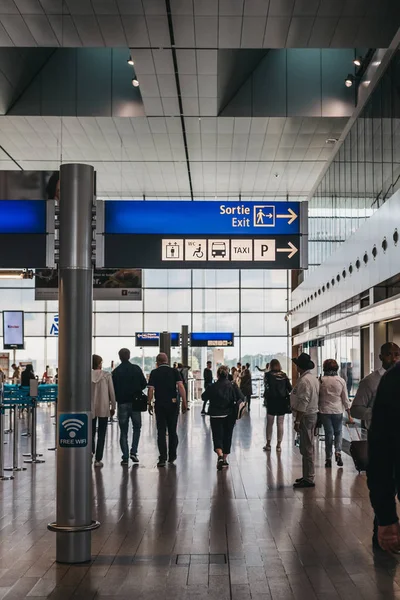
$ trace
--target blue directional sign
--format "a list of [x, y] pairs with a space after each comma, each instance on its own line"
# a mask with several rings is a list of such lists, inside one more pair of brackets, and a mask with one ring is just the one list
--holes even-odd
[[[160, 332], [137, 332], [135, 337], [136, 341], [135, 345], [141, 347], [156, 347], [160, 345]], [[180, 344], [180, 336], [178, 332], [170, 332], [171, 340], [171, 347], [178, 347]]]
[[43, 200], [0, 200], [0, 234], [46, 234], [46, 202]]
[[230, 347], [234, 346], [234, 334], [229, 332], [195, 332], [190, 334], [190, 345], [193, 347]]
[[260, 200], [256, 202], [245, 201], [229, 202], [209, 201], [105, 201], [105, 234], [178, 235], [225, 235], [230, 237], [248, 235], [257, 236], [308, 233], [304, 230], [307, 222], [303, 215], [307, 213], [307, 203], [293, 202], [272, 202]]

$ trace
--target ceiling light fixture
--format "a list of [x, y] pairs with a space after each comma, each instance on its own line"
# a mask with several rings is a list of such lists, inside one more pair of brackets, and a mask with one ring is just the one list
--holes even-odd
[[360, 67], [362, 63], [363, 59], [362, 57], [358, 57], [353, 60], [353, 64], [357, 67]]
[[352, 87], [355, 80], [355, 79], [354, 75], [350, 74], [349, 73], [345, 80], [345, 84], [348, 88]]
[[139, 87], [139, 81], [135, 78], [133, 78], [132, 81], [132, 85], [135, 87]]
[[338, 138], [333, 138], [334, 137], [330, 138], [327, 138], [325, 141], [326, 144], [331, 144], [331, 145], [336, 143], [338, 140]]
[[131, 66], [134, 66], [134, 62], [131, 56], [130, 56], [128, 60], [127, 59], [127, 63]]

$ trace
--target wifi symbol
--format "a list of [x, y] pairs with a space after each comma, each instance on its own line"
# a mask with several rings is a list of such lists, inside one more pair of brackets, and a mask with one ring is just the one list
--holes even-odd
[[84, 426], [84, 422], [83, 421], [76, 418], [66, 419], [62, 424], [62, 425], [66, 431], [67, 431], [70, 438], [75, 438], [77, 433]]

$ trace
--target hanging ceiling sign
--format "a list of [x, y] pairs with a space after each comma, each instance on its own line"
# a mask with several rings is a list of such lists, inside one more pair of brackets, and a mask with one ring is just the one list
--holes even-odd
[[193, 347], [230, 347], [234, 346], [234, 334], [227, 332], [195, 332], [190, 334], [190, 345]]
[[241, 202], [193, 201], [106, 201], [104, 217], [104, 267], [128, 268], [132, 261], [142, 268], [235, 268], [302, 269], [308, 268], [307, 203], [291, 202]]
[[[135, 337], [135, 345], [138, 347], [158, 347], [160, 344], [160, 332], [136, 332]], [[180, 344], [180, 334], [177, 332], [170, 333], [171, 339], [171, 347], [178, 347]]]
[[241, 236], [251, 234], [257, 236], [270, 235], [307, 234], [307, 203], [293, 202], [260, 202], [176, 201], [107, 201], [105, 205], [105, 234], [145, 234], [165, 236], [169, 234], [198, 235]]

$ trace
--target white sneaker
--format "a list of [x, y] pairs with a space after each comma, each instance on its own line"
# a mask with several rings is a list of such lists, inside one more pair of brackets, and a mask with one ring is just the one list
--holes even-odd
[[103, 462], [101, 461], [95, 461], [94, 466], [97, 467], [103, 467]]

